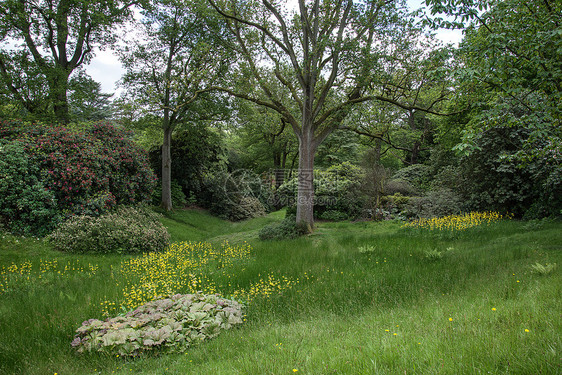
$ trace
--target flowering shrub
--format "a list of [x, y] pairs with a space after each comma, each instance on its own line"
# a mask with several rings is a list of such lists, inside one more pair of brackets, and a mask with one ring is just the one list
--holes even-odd
[[122, 206], [114, 212], [105, 213], [98, 217], [83, 215], [73, 217], [58, 227], [48, 238], [53, 245], [60, 250], [75, 253], [86, 253], [90, 252], [103, 253], [138, 253], [148, 251], [161, 251], [168, 245], [170, 237], [166, 229], [159, 220], [159, 215], [150, 210], [137, 207], [130, 207]]
[[124, 316], [120, 316], [103, 321], [92, 319], [83, 322], [81, 327], [77, 329], [72, 345], [80, 352], [98, 351], [108, 353], [128, 356], [132, 356], [151, 351], [180, 352], [201, 341], [212, 338], [218, 335], [221, 329], [228, 329], [243, 322], [242, 317], [242, 305], [236, 301], [224, 299], [217, 295], [188, 294], [184, 295], [177, 294], [168, 298], [152, 301], [145, 304]]
[[[109, 124], [103, 123], [96, 124], [84, 130], [72, 130], [62, 127], [51, 127], [13, 122], [0, 122], [0, 138], [19, 142], [22, 146], [25, 157], [28, 161], [28, 178], [38, 181], [53, 198], [56, 203], [57, 214], [62, 214], [67, 217], [73, 214], [98, 215], [120, 204], [131, 204], [148, 201], [156, 182], [155, 177], [149, 166], [146, 153], [131, 140], [130, 134]], [[42, 234], [50, 229], [47, 224], [40, 228], [33, 228], [34, 234]], [[12, 174], [6, 178], [12, 178], [16, 171], [7, 171]]]

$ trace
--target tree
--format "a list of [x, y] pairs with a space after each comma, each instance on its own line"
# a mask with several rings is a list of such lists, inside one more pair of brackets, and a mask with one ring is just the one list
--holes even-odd
[[138, 38], [120, 52], [121, 59], [127, 71], [122, 80], [129, 93], [149, 111], [161, 115], [161, 126], [163, 130], [162, 161], [162, 207], [168, 210], [172, 210], [171, 189], [171, 144], [172, 132], [177, 125], [198, 118], [200, 114], [214, 113], [215, 109], [200, 107], [205, 104], [195, 102], [202, 97], [211, 98], [204, 88], [216, 82], [227, 66], [224, 56], [220, 56], [221, 38], [220, 25], [205, 14], [200, 2], [177, 0], [159, 0], [153, 6], [143, 11], [144, 18], [141, 23]]
[[69, 109], [69, 116], [72, 121], [98, 121], [110, 118], [112, 114], [111, 98], [114, 94], [101, 93], [101, 84], [93, 79], [82, 70], [78, 74], [70, 78], [69, 83], [69, 91], [68, 95]]
[[4, 105], [10, 108], [3, 108], [6, 117], [33, 119], [48, 113], [50, 108], [48, 97], [49, 87], [41, 71], [33, 61], [28, 52], [24, 50], [14, 51], [4, 51], [0, 50], [0, 78], [3, 84], [0, 85], [0, 97]]
[[[57, 122], [68, 123], [70, 119], [67, 95], [69, 87], [69, 78], [72, 72], [90, 61], [94, 48], [104, 49], [115, 41], [114, 27], [125, 20], [130, 13], [129, 7], [137, 1], [128, 1], [110, 0], [106, 1], [80, 0], [5, 0], [0, 3], [0, 41], [15, 42], [13, 51], [0, 50], [0, 76], [14, 99], [30, 112], [44, 111], [44, 105], [37, 104], [37, 97], [30, 96], [28, 87], [32, 87], [38, 82], [47, 87], [49, 109]], [[33, 69], [36, 74], [20, 73], [17, 61], [24, 64], [26, 69]]]
[[[535, 184], [534, 191], [541, 191], [542, 199], [535, 199], [530, 210], [536, 216], [560, 215], [562, 208], [562, 166], [560, 155], [562, 151], [562, 56], [562, 2], [545, 0], [531, 2], [522, 0], [464, 0], [460, 1], [442, 0], [427, 0], [432, 15], [444, 14], [455, 17], [454, 21], [444, 21], [440, 18], [428, 19], [429, 23], [438, 26], [465, 28], [465, 37], [458, 50], [463, 68], [459, 70], [459, 93], [469, 98], [468, 117], [462, 140], [454, 149], [466, 156], [480, 153], [483, 139], [492, 135], [506, 137], [521, 137], [517, 140], [509, 139], [510, 146], [497, 156], [498, 169], [508, 170], [515, 165], [521, 170], [517, 173], [531, 175]], [[529, 203], [521, 200], [521, 206], [529, 209]]]
[[409, 36], [400, 41], [399, 49], [401, 53], [397, 55], [398, 61], [387, 72], [381, 83], [387, 97], [405, 105], [401, 106], [392, 105], [392, 102], [369, 102], [362, 104], [362, 108], [345, 127], [377, 141], [377, 147], [382, 149], [382, 142], [389, 149], [395, 150], [404, 164], [409, 165], [423, 162], [422, 154], [430, 150], [433, 143], [434, 120], [428, 115], [428, 111], [450, 116], [452, 111], [444, 111], [444, 104], [454, 97], [454, 85], [453, 74], [455, 67], [450, 46], [442, 47], [433, 35], [424, 35], [421, 28], [411, 28]]
[[238, 124], [235, 125], [239, 139], [239, 143], [245, 167], [250, 167], [259, 173], [272, 171], [275, 175], [275, 183], [276, 187], [280, 186], [283, 182], [285, 169], [290, 166], [297, 153], [295, 140], [289, 125], [278, 113], [270, 109], [247, 101], [239, 100], [237, 104]]
[[466, 29], [464, 39], [460, 46], [460, 55], [463, 65], [460, 76], [463, 94], [472, 96], [470, 109], [477, 112], [465, 134], [465, 142], [457, 148], [469, 151], [471, 139], [478, 133], [495, 126], [522, 127], [531, 130], [527, 141], [523, 143], [519, 155], [522, 162], [543, 155], [544, 139], [548, 138], [552, 148], [561, 148], [562, 110], [560, 104], [562, 100], [562, 4], [556, 1], [546, 0], [532, 2], [521, 0], [464, 0], [460, 1], [442, 0], [427, 0], [432, 15], [443, 14], [454, 17], [454, 21], [445, 21], [439, 17], [427, 20], [431, 25]]
[[[297, 216], [296, 220], [312, 230], [314, 197], [313, 184], [314, 157], [318, 147], [333, 130], [337, 129], [356, 104], [375, 99], [392, 100], [385, 97], [383, 92], [375, 89], [373, 76], [385, 69], [385, 64], [392, 60], [382, 58], [392, 53], [394, 41], [399, 39], [405, 13], [398, 1], [368, 1], [354, 2], [350, 0], [324, 1], [312, 1], [298, 0], [298, 11], [290, 12], [282, 7], [282, 3], [265, 0], [260, 3], [253, 1], [209, 1], [213, 8], [224, 17], [228, 29], [236, 41], [236, 51], [241, 58], [238, 62], [238, 73], [245, 82], [252, 81], [261, 88], [259, 92], [249, 92], [244, 86], [220, 88], [224, 91], [276, 111], [292, 128], [299, 141], [299, 162]], [[271, 70], [278, 84], [271, 86], [268, 75]]]

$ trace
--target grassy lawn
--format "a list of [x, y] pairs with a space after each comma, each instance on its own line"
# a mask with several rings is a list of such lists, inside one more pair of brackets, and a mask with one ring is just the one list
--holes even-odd
[[[226, 239], [233, 247], [251, 245], [250, 253], [227, 262], [218, 258], [197, 270], [204, 281], [197, 286], [228, 296], [238, 296], [247, 303], [246, 322], [242, 327], [228, 331], [181, 354], [154, 355], [131, 359], [99, 354], [78, 355], [70, 345], [75, 331], [85, 319], [103, 317], [103, 310], [119, 311], [124, 288], [134, 286], [142, 277], [128, 275], [124, 265], [141, 258], [130, 256], [77, 256], [58, 252], [42, 241], [4, 235], [0, 242], [0, 374], [11, 374], [387, 374], [562, 374], [562, 278], [562, 223], [531, 223], [505, 221], [481, 228], [473, 228], [454, 237], [403, 230], [394, 222], [320, 223], [314, 235], [290, 241], [262, 242], [256, 236], [263, 225], [282, 220], [283, 212], [240, 223], [225, 222], [200, 211], [177, 211], [162, 218], [174, 241], [207, 241], [218, 249]], [[559, 265], [550, 272], [533, 272], [535, 263]], [[185, 273], [168, 276], [169, 285], [180, 285]]]

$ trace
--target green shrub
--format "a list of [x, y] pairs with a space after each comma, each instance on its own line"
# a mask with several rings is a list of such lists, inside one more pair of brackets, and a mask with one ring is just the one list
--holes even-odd
[[389, 195], [400, 194], [406, 196], [412, 196], [417, 194], [417, 190], [409, 181], [401, 179], [391, 179], [384, 184], [384, 194]]
[[27, 157], [23, 143], [18, 141], [11, 142], [0, 140], [0, 225], [14, 234], [44, 236], [52, 230], [60, 219], [60, 214], [57, 209], [57, 205], [54, 193], [46, 188], [42, 181], [38, 177], [40, 172], [38, 166], [30, 161]]
[[77, 330], [72, 345], [79, 353], [97, 351], [109, 354], [127, 356], [136, 356], [144, 352], [183, 352], [190, 347], [200, 342], [217, 336], [221, 331], [243, 323], [242, 305], [235, 301], [224, 299], [216, 295], [178, 295], [167, 298], [150, 302], [125, 315], [101, 321], [96, 319], [86, 320]]
[[442, 217], [460, 213], [462, 210], [463, 203], [461, 198], [454, 192], [448, 189], [440, 189], [438, 190], [432, 190], [422, 197], [412, 197], [405, 209], [406, 216], [411, 217], [423, 218]]
[[347, 213], [335, 210], [327, 210], [320, 214], [319, 217], [320, 219], [332, 221], [342, 221], [347, 220], [349, 219], [349, 215]]
[[[543, 186], [553, 165], [557, 164], [556, 157], [539, 158], [528, 163], [523, 167], [520, 162], [510, 156], [522, 148], [529, 135], [529, 129], [521, 129], [515, 128], [491, 128], [478, 135], [475, 139], [475, 147], [471, 154], [461, 158], [460, 165], [467, 185], [466, 204], [467, 210], [487, 210], [512, 213], [517, 217], [522, 217], [530, 207], [534, 213], [528, 215], [527, 218], [540, 218], [548, 216], [548, 212], [542, 212], [544, 205], [532, 205], [541, 201], [541, 196], [548, 196], [557, 197], [557, 204], [553, 201], [548, 208], [562, 209], [562, 201], [559, 194], [552, 195], [546, 192]], [[557, 192], [561, 193], [562, 184], [558, 184]]]
[[159, 215], [146, 208], [121, 206], [114, 212], [108, 212], [97, 217], [84, 215], [73, 217], [58, 227], [48, 238], [57, 249], [73, 253], [137, 253], [149, 251], [161, 251], [168, 245], [170, 237], [166, 229], [159, 220]]
[[[206, 122], [199, 123], [190, 123], [189, 126], [183, 126], [175, 130], [172, 135], [171, 145], [170, 149], [172, 162], [171, 167], [171, 176], [181, 187], [184, 193], [190, 196], [199, 196], [204, 188], [204, 181], [206, 176], [214, 172], [224, 166], [224, 161], [226, 158], [226, 148], [219, 133], [208, 126]], [[151, 165], [157, 176], [161, 179], [162, 173], [162, 147], [150, 150], [149, 156]]]
[[404, 196], [400, 193], [396, 193], [393, 195], [383, 196], [381, 200], [381, 203], [387, 208], [395, 208], [399, 210], [403, 210], [408, 204], [411, 201], [412, 197], [406, 196]]
[[[344, 163], [334, 166], [325, 171], [314, 171], [314, 197], [315, 201], [314, 210], [314, 216], [321, 219], [325, 211], [338, 211], [347, 215], [346, 219], [359, 217], [362, 213], [363, 208], [367, 205], [367, 196], [363, 193], [362, 188], [363, 177], [359, 168], [349, 163]], [[298, 178], [296, 177], [282, 184], [277, 192], [281, 202], [289, 208], [294, 207], [297, 199]]]
[[265, 216], [266, 213], [264, 205], [260, 201], [260, 200], [254, 197], [242, 197], [239, 203], [238, 208], [242, 217], [247, 218], [253, 218], [263, 216]]
[[293, 239], [304, 235], [308, 233], [307, 228], [303, 225], [296, 223], [296, 217], [292, 216], [287, 216], [283, 221], [266, 226], [259, 231], [259, 238], [262, 240], [274, 240]]
[[[72, 215], [91, 215], [96, 216], [121, 204], [129, 205], [149, 201], [155, 182], [155, 177], [149, 166], [146, 153], [133, 142], [130, 133], [106, 123], [100, 123], [83, 127], [79, 129], [69, 129], [64, 127], [29, 124], [15, 121], [10, 122], [4, 121], [0, 123], [0, 138], [10, 142], [17, 142], [19, 149], [7, 148], [13, 153], [11, 157], [16, 158], [14, 166], [2, 167], [3, 180], [20, 185], [19, 192], [31, 199], [20, 199], [18, 212], [3, 218], [8, 221], [8, 227], [26, 228], [35, 235], [43, 235], [51, 230], [61, 216], [67, 218]], [[33, 198], [28, 197], [30, 193], [20, 189], [25, 185], [34, 186]], [[37, 215], [24, 214], [35, 211]], [[26, 161], [22, 165], [22, 157]]]
[[[392, 180], [399, 180], [406, 181], [412, 186], [416, 189], [425, 190], [429, 187], [429, 183], [431, 179], [431, 167], [421, 164], [414, 164], [407, 167], [403, 168], [399, 170], [392, 176]], [[393, 194], [388, 192], [387, 194]]]
[[[187, 204], [187, 200], [186, 196], [183, 192], [182, 188], [176, 180], [172, 180], [171, 185], [171, 191], [172, 207], [177, 208], [183, 208]], [[152, 204], [156, 206], [160, 205], [162, 201], [162, 186], [160, 182], [155, 189], [152, 195]]]

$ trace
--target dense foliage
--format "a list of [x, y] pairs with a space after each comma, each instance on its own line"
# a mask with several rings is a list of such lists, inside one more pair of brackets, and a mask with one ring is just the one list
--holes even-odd
[[260, 230], [258, 235], [261, 240], [278, 240], [293, 239], [307, 234], [307, 230], [305, 226], [300, 225], [296, 222], [295, 217], [291, 215], [287, 215], [285, 219], [279, 223], [274, 223], [264, 227]]
[[30, 162], [26, 154], [24, 143], [18, 141], [8, 142], [0, 139], [0, 224], [14, 232], [26, 235], [35, 234], [40, 236], [45, 234], [52, 224], [57, 222], [59, 217], [53, 192], [48, 190], [40, 179], [38, 166]]
[[[225, 158], [224, 142], [219, 133], [211, 129], [204, 123], [196, 123], [186, 125], [174, 131], [172, 135], [170, 151], [172, 160], [171, 167], [171, 177], [181, 188], [183, 192], [187, 197], [195, 199], [200, 195], [203, 188], [204, 180], [208, 174], [218, 169], [223, 167]], [[162, 150], [160, 146], [159, 148], [151, 150], [150, 155], [151, 166], [160, 179], [162, 175]], [[174, 202], [172, 207], [182, 207], [175, 204]]]
[[126, 314], [102, 321], [95, 319], [86, 320], [76, 331], [77, 333], [72, 343], [79, 353], [97, 351], [109, 354], [135, 356], [145, 352], [182, 352], [202, 341], [216, 337], [221, 331], [243, 323], [242, 316], [242, 305], [235, 301], [224, 299], [217, 295], [207, 295], [191, 294], [183, 295], [177, 294], [164, 299], [151, 301]]
[[[2, 169], [3, 179], [3, 188], [11, 187], [11, 194], [0, 196], [1, 214], [8, 230], [16, 232], [42, 235], [52, 230], [59, 219], [84, 214], [96, 216], [118, 205], [145, 202], [149, 200], [155, 183], [155, 177], [149, 166], [146, 153], [130, 139], [130, 134], [107, 123], [101, 123], [79, 130], [75, 130], [63, 127], [53, 127], [27, 124], [13, 121], [0, 123], [0, 136], [4, 141], [2, 152], [4, 160], [13, 159], [15, 164]], [[36, 192], [30, 193], [28, 183], [36, 185]], [[15, 199], [14, 196], [29, 197], [24, 201]], [[21, 168], [25, 168], [27, 175], [23, 177]], [[35, 210], [38, 216], [27, 214]]]
[[109, 212], [97, 217], [82, 215], [73, 217], [59, 226], [47, 239], [59, 250], [76, 253], [139, 253], [149, 251], [161, 251], [168, 245], [169, 235], [159, 220], [159, 216], [148, 209], [122, 206], [114, 212]]
[[168, 245], [170, 237], [165, 227], [161, 224], [159, 215], [147, 208], [122, 206], [113, 212], [108, 212], [96, 217], [85, 215], [75, 216], [60, 225], [48, 238], [55, 248], [64, 251], [74, 253], [139, 253], [151, 251], [161, 251]]
[[70, 76], [91, 60], [96, 49], [104, 49], [116, 41], [115, 32], [116, 26], [122, 24], [132, 13], [129, 7], [134, 3], [120, 0], [98, 1], [85, 0], [78, 2], [71, 0], [47, 1], [43, 0], [27, 1], [17, 1], [9, 0], [0, 2], [0, 40], [3, 44], [0, 48], [0, 97], [3, 102], [10, 103], [21, 117], [44, 120], [51, 119], [58, 123], [68, 123], [70, 119], [68, 95], [70, 90]]
[[[363, 172], [360, 168], [348, 162], [335, 165], [324, 171], [318, 170], [314, 171], [315, 176], [314, 181], [315, 217], [328, 220], [337, 219], [346, 219], [359, 217], [363, 214], [362, 210], [365, 206], [366, 202], [366, 198], [362, 191]], [[290, 208], [290, 212], [294, 212], [297, 197], [298, 177], [295, 177], [282, 185], [278, 191], [279, 199]]]

